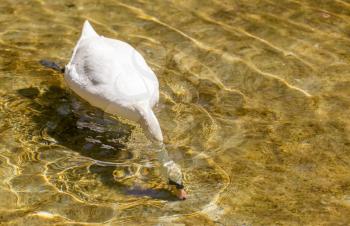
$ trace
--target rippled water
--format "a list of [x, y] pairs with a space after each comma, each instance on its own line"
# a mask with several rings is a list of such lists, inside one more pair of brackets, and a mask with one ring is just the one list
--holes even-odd
[[[267, 0], [231, 1], [217, 0], [155, 1], [69, 0], [56, 1], [34, 0], [1, 0], [0, 7], [0, 223], [22, 225], [105, 223], [113, 225], [343, 225], [350, 223], [350, 109], [350, 0], [285, 0], [277, 1]], [[100, 34], [128, 42], [141, 52], [158, 76], [161, 90], [161, 103], [156, 109], [170, 154], [183, 168], [189, 199], [183, 202], [177, 201], [159, 175], [156, 158], [149, 143], [137, 126], [94, 109], [70, 92], [59, 74], [43, 68], [37, 62], [41, 59], [52, 59], [64, 65], [68, 61], [85, 19], [89, 19]]]

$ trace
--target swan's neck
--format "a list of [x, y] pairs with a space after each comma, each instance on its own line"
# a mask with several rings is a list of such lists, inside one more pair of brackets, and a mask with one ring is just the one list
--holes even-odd
[[168, 155], [167, 151], [163, 142], [163, 138], [160, 126], [158, 121], [155, 115], [149, 105], [144, 105], [138, 105], [137, 109], [140, 115], [140, 124], [148, 137], [158, 146], [157, 151], [158, 159], [161, 165], [160, 169], [162, 176], [173, 182], [177, 183], [178, 185], [182, 186], [182, 173], [180, 168]]
[[169, 156], [164, 144], [163, 144], [159, 146], [160, 147], [156, 150], [158, 161], [159, 159], [160, 165], [160, 172], [163, 178], [172, 182], [173, 183], [175, 182], [178, 186], [182, 186], [183, 182], [182, 181], [182, 174], [181, 169]]
[[140, 115], [140, 120], [139, 122], [145, 133], [148, 138], [155, 142], [162, 144], [163, 142], [163, 138], [161, 129], [158, 120], [155, 115], [151, 108], [148, 104], [142, 104], [137, 107], [137, 109]]

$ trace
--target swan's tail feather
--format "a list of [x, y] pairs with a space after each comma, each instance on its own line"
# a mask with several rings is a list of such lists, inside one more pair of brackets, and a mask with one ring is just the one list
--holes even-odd
[[50, 68], [59, 72], [64, 73], [65, 69], [65, 68], [60, 66], [56, 63], [52, 61], [46, 60], [41, 60], [38, 62], [44, 66]]
[[85, 20], [82, 31], [81, 38], [95, 37], [99, 37], [99, 36], [91, 25], [88, 20]]

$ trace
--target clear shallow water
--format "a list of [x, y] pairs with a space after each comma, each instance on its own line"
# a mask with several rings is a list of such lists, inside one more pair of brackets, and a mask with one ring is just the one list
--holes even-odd
[[[350, 222], [350, 159], [349, 123], [350, 67], [350, 2], [345, 0], [315, 1], [151, 1], [34, 1], [1, 0], [0, 6], [0, 221], [6, 224], [25, 225], [104, 223], [115, 225], [344, 225]], [[67, 64], [85, 18], [89, 20], [100, 34], [129, 42], [142, 53], [159, 78], [161, 90], [161, 102], [157, 110], [170, 154], [183, 168], [190, 199], [184, 202], [175, 201], [166, 184], [160, 180], [155, 156], [150, 145], [138, 127], [90, 107], [70, 92], [59, 74], [42, 68], [37, 62], [41, 59], [53, 59], [62, 64]]]

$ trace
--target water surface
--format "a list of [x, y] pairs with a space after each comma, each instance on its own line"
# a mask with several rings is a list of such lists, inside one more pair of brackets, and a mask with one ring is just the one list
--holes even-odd
[[[345, 225], [350, 222], [350, 109], [350, 2], [346, 0], [288, 0], [276, 1], [262, 0], [234, 1], [215, 0], [157, 1], [67, 0], [57, 1], [35, 0], [1, 0], [0, 6], [0, 222], [12, 225], [82, 225], [88, 223], [118, 225]], [[41, 59], [52, 59], [64, 65], [68, 61], [85, 19], [89, 20], [100, 34], [128, 42], [141, 52], [159, 78], [161, 93], [160, 104], [156, 110], [170, 155], [182, 166], [190, 198], [183, 202], [176, 201], [169, 188], [159, 176], [158, 163], [152, 147], [138, 126], [93, 108], [70, 92], [61, 75], [43, 68], [37, 62]]]

